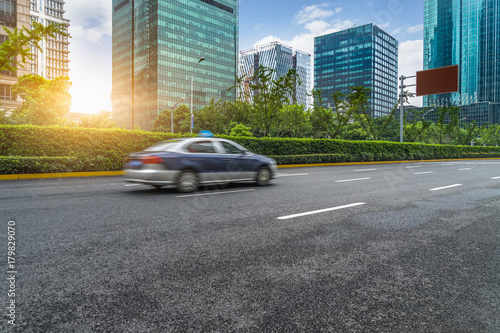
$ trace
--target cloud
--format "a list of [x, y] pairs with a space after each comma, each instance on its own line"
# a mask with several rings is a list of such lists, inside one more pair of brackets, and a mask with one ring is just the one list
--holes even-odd
[[341, 11], [341, 7], [334, 10], [326, 10], [322, 8], [327, 7], [330, 5], [323, 2], [323, 4], [316, 5], [306, 6], [296, 14], [295, 18], [298, 24], [304, 24], [308, 22], [313, 21], [317, 19], [327, 18]]
[[81, 39], [94, 44], [102, 44], [107, 36], [111, 36], [112, 28], [112, 0], [72, 0], [65, 3], [64, 7], [66, 11], [65, 15], [70, 21], [70, 26], [69, 30], [74, 39], [77, 40]]
[[[399, 44], [398, 55], [398, 71], [399, 75], [410, 76], [416, 75], [416, 71], [421, 71], [423, 68], [423, 40], [415, 40], [411, 41], [407, 41]], [[418, 97], [410, 99], [410, 103], [413, 105], [420, 106], [422, 105], [422, 97]], [[412, 84], [415, 83], [415, 79], [408, 79], [408, 84]], [[415, 93], [415, 86], [409, 89]]]
[[411, 34], [414, 33], [419, 32], [423, 30], [423, 24], [419, 24], [414, 26], [413, 26], [406, 29], [406, 32]]

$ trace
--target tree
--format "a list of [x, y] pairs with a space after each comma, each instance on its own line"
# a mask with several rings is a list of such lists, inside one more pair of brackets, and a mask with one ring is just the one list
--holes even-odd
[[110, 128], [119, 127], [119, 125], [115, 123], [112, 119], [112, 115], [111, 111], [100, 110], [99, 114], [91, 114], [80, 119], [80, 127], [95, 128]]
[[230, 134], [230, 136], [238, 136], [249, 137], [253, 137], [253, 135], [251, 131], [250, 133], [250, 128], [242, 124], [238, 124], [232, 128]]
[[59, 77], [49, 80], [38, 75], [28, 74], [18, 78], [18, 82], [12, 86], [12, 90], [20, 96], [23, 100], [22, 105], [12, 112], [11, 118], [18, 123], [27, 123], [37, 125], [51, 125], [56, 124], [58, 120], [70, 111], [71, 101], [71, 97], [69, 90], [71, 83], [68, 77]]
[[[190, 133], [190, 110], [188, 106], [184, 105], [181, 105], [174, 110], [174, 133]], [[167, 109], [160, 113], [153, 123], [151, 131], [156, 132], [171, 132], [171, 110]]]
[[279, 121], [276, 130], [276, 135], [279, 136], [295, 137], [296, 138], [305, 136], [308, 131], [310, 127], [309, 125], [308, 114], [305, 109], [305, 106], [297, 104], [291, 105], [284, 105], [280, 111], [279, 117]]
[[[33, 55], [31, 51], [32, 46], [41, 51], [40, 42], [48, 37], [55, 38], [58, 34], [69, 38], [69, 35], [66, 31], [66, 24], [56, 24], [52, 23], [46, 26], [33, 20], [31, 21], [32, 28], [30, 29], [24, 27], [11, 30], [5, 27], [4, 28], [7, 34], [8, 39], [0, 45], [0, 70], [16, 71], [16, 67], [22, 63], [26, 63], [27, 59], [32, 59]], [[18, 56], [21, 56], [21, 61], [18, 61]]]
[[332, 111], [324, 107], [323, 108], [323, 104], [321, 94], [321, 90], [315, 89], [312, 91], [313, 101], [313, 107], [309, 114], [309, 122], [315, 138], [325, 137], [328, 134], [329, 126], [333, 119], [333, 115]]
[[253, 92], [253, 101], [255, 113], [254, 116], [254, 127], [260, 130], [263, 136], [268, 136], [277, 120], [279, 112], [284, 104], [290, 104], [290, 96], [294, 97], [295, 86], [300, 85], [300, 80], [296, 71], [292, 69], [288, 70], [287, 74], [275, 80], [272, 79], [275, 70], [264, 66], [259, 66], [254, 75], [253, 83], [250, 83], [250, 88]]

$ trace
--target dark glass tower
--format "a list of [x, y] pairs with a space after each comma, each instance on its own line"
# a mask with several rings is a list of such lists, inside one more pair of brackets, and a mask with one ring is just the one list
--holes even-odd
[[314, 72], [315, 78], [315, 88], [322, 90], [322, 96], [325, 106], [334, 106], [332, 95], [337, 91], [347, 94], [352, 86], [363, 86], [371, 89], [370, 104], [370, 112], [375, 116], [382, 116], [388, 114], [394, 107], [397, 101], [397, 87], [398, 43], [395, 39], [373, 24], [369, 24], [321, 36], [315, 38]]
[[[190, 106], [191, 78], [193, 74], [193, 98], [194, 110], [198, 110], [209, 103], [211, 99], [235, 99], [235, 93], [226, 90], [235, 84], [238, 53], [238, 16], [239, 0], [113, 0], [113, 90], [112, 94], [113, 118], [119, 124], [127, 128], [133, 127], [149, 130], [154, 120], [160, 112], [172, 106], [184, 98], [184, 103]], [[206, 59], [192, 71], [202, 56]]]

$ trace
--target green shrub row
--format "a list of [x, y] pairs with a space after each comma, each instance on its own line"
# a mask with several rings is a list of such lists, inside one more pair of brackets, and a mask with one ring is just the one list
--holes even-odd
[[[9, 157], [1, 162], [0, 173], [19, 173], [21, 169], [28, 173], [39, 172], [91, 171], [113, 171], [122, 169], [124, 158], [132, 152], [139, 151], [160, 141], [189, 135], [118, 129], [97, 129], [73, 127], [20, 125], [0, 125], [0, 156]], [[321, 163], [379, 161], [467, 158], [483, 158], [500, 157], [500, 147], [462, 146], [431, 145], [412, 143], [403, 143], [372, 141], [351, 141], [324, 139], [261, 138], [220, 136], [237, 142], [256, 153], [274, 157], [279, 164], [298, 164]], [[18, 159], [21, 157], [44, 157], [41, 159]], [[51, 161], [48, 157], [60, 157]]]
[[83, 165], [78, 160], [78, 158], [66, 156], [62, 157], [37, 157], [15, 156], [0, 156], [0, 174], [17, 174], [40, 173], [72, 172], [77, 171], [83, 171], [80, 169], [84, 169]]

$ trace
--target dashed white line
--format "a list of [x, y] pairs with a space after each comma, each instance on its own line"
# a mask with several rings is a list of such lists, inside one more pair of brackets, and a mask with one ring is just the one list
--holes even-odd
[[277, 172], [276, 177], [280, 177], [295, 176], [302, 176], [309, 175], [309, 173], [300, 173], [292, 174], [282, 173], [278, 173]]
[[441, 187], [430, 189], [430, 191], [436, 191], [440, 190], [447, 189], [455, 187], [462, 186], [462, 184], [455, 184], [453, 185], [452, 185]]
[[500, 176], [496, 177], [492, 177], [491, 179], [493, 180], [494, 179], [500, 179]]
[[462, 168], [460, 169], [456, 169], [459, 171], [463, 171], [470, 170], [473, 168]]
[[428, 171], [424, 172], [419, 172], [413, 173], [414, 175], [427, 174], [431, 174], [435, 172], [433, 171]]
[[331, 211], [358, 206], [366, 204], [361, 202], [360, 203], [356, 203], [340, 206], [329, 208], [301, 213], [291, 215], [283, 216], [276, 218], [281, 220], [288, 219], [309, 215], [321, 213]]
[[423, 166], [407, 166], [405, 167], [409, 169], [410, 168], [419, 168]]
[[334, 181], [337, 183], [345, 182], [358, 181], [364, 180], [368, 180], [372, 179], [369, 177], [365, 177], [367, 178], [360, 178], [352, 179], [340, 180]]
[[370, 171], [375, 171], [378, 169], [358, 169], [353, 171], [357, 172]]
[[202, 196], [214, 195], [225, 194], [229, 194], [239, 192], [244, 192], [253, 191], [256, 189], [246, 189], [248, 190], [243, 190], [227, 191], [219, 192], [205, 193], [186, 195], [182, 195], [176, 196], [179, 198], [189, 197]]

